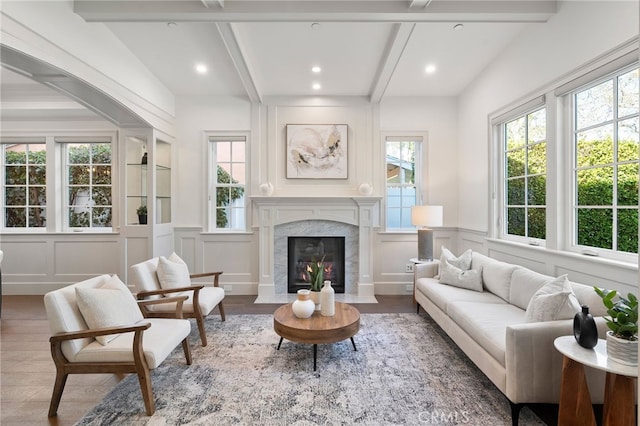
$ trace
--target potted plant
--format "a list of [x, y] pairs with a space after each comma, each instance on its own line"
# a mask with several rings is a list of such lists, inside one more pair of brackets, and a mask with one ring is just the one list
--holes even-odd
[[322, 287], [324, 279], [324, 261], [325, 257], [324, 255], [320, 261], [314, 260], [307, 264], [307, 271], [309, 275], [310, 282], [311, 298], [315, 304], [315, 310], [320, 310], [320, 291]]
[[613, 290], [602, 289], [594, 287], [595, 292], [602, 298], [603, 303], [607, 310], [609, 317], [605, 317], [606, 324], [610, 330], [607, 333], [607, 353], [608, 357], [618, 362], [629, 365], [637, 365], [638, 357], [638, 299], [634, 294], [628, 293], [627, 297], [617, 296], [617, 291]]
[[139, 222], [139, 224], [147, 224], [147, 206], [145, 205], [140, 205], [137, 209], [136, 211], [138, 216]]

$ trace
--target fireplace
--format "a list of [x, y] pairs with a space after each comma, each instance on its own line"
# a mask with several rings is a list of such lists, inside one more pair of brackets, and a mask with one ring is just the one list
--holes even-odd
[[345, 237], [307, 237], [289, 236], [288, 240], [287, 269], [288, 282], [287, 289], [288, 293], [295, 293], [300, 289], [308, 289], [310, 281], [309, 270], [312, 263], [322, 262], [324, 274], [324, 280], [330, 280], [336, 293], [345, 293]]

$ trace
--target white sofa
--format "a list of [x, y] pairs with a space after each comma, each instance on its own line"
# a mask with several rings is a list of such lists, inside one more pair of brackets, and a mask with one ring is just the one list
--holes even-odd
[[[573, 319], [539, 322], [526, 322], [525, 315], [529, 302], [538, 289], [554, 278], [535, 272], [523, 267], [498, 261], [473, 251], [471, 266], [475, 270], [481, 269], [482, 287], [481, 292], [439, 283], [437, 278], [439, 262], [414, 265], [414, 291], [418, 312], [421, 306], [461, 349], [510, 401], [512, 410], [512, 423], [517, 426], [520, 409], [526, 404], [539, 403], [559, 403], [562, 357], [552, 344], [556, 337], [573, 334]], [[586, 304], [597, 321], [599, 338], [605, 338], [606, 326], [602, 317], [606, 312], [601, 300], [591, 286], [574, 283], [569, 283], [580, 305]], [[605, 373], [586, 367], [587, 378], [593, 403], [600, 405], [603, 401]]]

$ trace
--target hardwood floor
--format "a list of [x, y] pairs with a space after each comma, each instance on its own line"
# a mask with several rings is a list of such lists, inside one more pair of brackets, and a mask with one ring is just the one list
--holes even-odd
[[[49, 326], [46, 317], [42, 296], [3, 296], [0, 329], [0, 423], [4, 426], [72, 425], [99, 402], [124, 377], [110, 374], [69, 375], [57, 416], [49, 419], [47, 415], [55, 376], [55, 369], [51, 356], [48, 340], [50, 336]], [[254, 304], [255, 296], [226, 296], [224, 306], [226, 315], [243, 314], [272, 314], [280, 304]], [[379, 304], [353, 304], [363, 313], [416, 312], [410, 296], [376, 296]]]

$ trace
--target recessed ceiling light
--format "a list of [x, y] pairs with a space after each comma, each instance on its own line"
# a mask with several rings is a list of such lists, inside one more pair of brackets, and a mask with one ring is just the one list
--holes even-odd
[[319, 66], [314, 66], [311, 68], [312, 72], [316, 73], [320, 73], [321, 71], [321, 67]]
[[313, 83], [312, 88], [315, 90], [320, 90], [322, 86], [321, 85], [320, 83]]
[[425, 67], [425, 71], [427, 74], [431, 74], [435, 73], [436, 69], [435, 65], [431, 64], [430, 64]]
[[202, 74], [206, 74], [208, 70], [207, 66], [203, 64], [196, 64], [195, 69], [197, 73]]
[[167, 25], [167, 27], [172, 28], [174, 28], [178, 26], [179, 25], [175, 22], [168, 22]]
[[314, 29], [319, 29], [320, 27], [320, 23], [316, 22], [315, 22], [311, 24], [311, 28]]
[[459, 24], [455, 24], [453, 27], [454, 30], [462, 30], [464, 27], [465, 26], [461, 23], [457, 23]]

